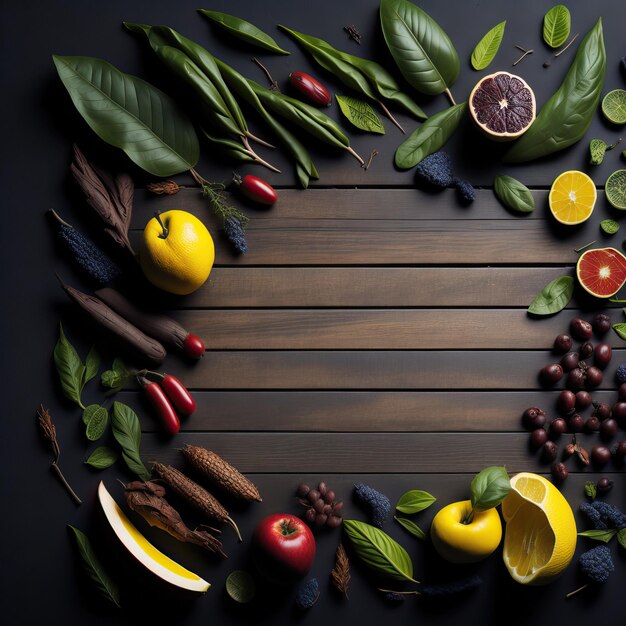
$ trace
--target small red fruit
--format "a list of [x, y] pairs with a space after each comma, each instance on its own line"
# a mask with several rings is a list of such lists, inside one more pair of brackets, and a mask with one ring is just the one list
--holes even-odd
[[292, 72], [289, 76], [289, 81], [292, 87], [305, 97], [308, 101], [317, 106], [330, 106], [332, 99], [330, 94], [326, 87], [313, 77], [303, 72]]
[[205, 353], [205, 346], [201, 339], [196, 335], [189, 333], [185, 338], [183, 344], [183, 351], [186, 356], [193, 359], [199, 359], [203, 357]]
[[146, 396], [153, 407], [167, 433], [174, 436], [180, 429], [180, 422], [178, 417], [168, 398], [163, 390], [156, 382], [152, 382], [142, 376], [137, 376], [137, 380], [142, 387]]
[[178, 378], [168, 374], [164, 374], [161, 380], [161, 386], [172, 404], [179, 413], [184, 416], [189, 416], [196, 410], [196, 404], [194, 399]]
[[266, 182], [258, 177], [253, 175], [245, 175], [243, 178], [235, 174], [232, 181], [237, 185], [242, 194], [252, 201], [268, 206], [273, 205], [278, 199], [278, 195], [274, 188]]

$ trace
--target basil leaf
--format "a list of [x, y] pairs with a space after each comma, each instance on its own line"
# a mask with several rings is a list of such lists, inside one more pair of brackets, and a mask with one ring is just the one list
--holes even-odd
[[588, 480], [585, 484], [584, 489], [586, 496], [593, 500], [596, 498], [597, 491], [594, 483]]
[[511, 490], [510, 480], [507, 472], [504, 467], [492, 466], [484, 469], [477, 474], [473, 479], [470, 486], [471, 492], [471, 500], [472, 508], [476, 511], [484, 511], [498, 506]]
[[199, 158], [199, 142], [193, 126], [187, 117], [169, 96], [139, 78], [122, 72], [104, 60], [91, 57], [52, 56], [59, 75], [78, 111], [95, 133], [106, 142], [123, 150], [133, 162], [154, 176], [167, 177], [193, 168]]
[[125, 404], [115, 401], [113, 406], [112, 419], [112, 429], [114, 437], [122, 449], [122, 456], [128, 468], [138, 476], [141, 480], [148, 480], [150, 477], [150, 473], [142, 462], [139, 451], [141, 438], [141, 431], [139, 421], [137, 416], [133, 410]]
[[289, 55], [289, 52], [280, 48], [273, 38], [252, 24], [238, 17], [216, 11], [211, 11], [198, 8], [198, 12], [206, 16], [216, 25], [231, 35], [250, 44], [270, 52], [274, 52], [280, 54]]
[[543, 29], [543, 38], [547, 45], [553, 48], [559, 48], [567, 39], [570, 32], [570, 25], [571, 19], [569, 10], [563, 4], [557, 4], [550, 9], [544, 16]]
[[54, 349], [53, 355], [55, 364], [60, 380], [63, 393], [67, 398], [73, 401], [82, 408], [85, 408], [81, 401], [81, 393], [85, 368], [75, 349], [64, 334], [61, 322], [59, 325], [59, 337]]
[[430, 16], [414, 4], [405, 0], [381, 0], [380, 9], [380, 19], [384, 37], [388, 47], [398, 67], [405, 78], [416, 90], [429, 95], [437, 95], [447, 90], [457, 79], [460, 69], [460, 62], [457, 51], [448, 36]]
[[411, 559], [406, 550], [384, 532], [366, 523], [355, 520], [344, 520], [343, 529], [349, 539], [356, 554], [361, 561], [381, 576], [396, 580], [408, 580], [412, 582], [418, 582], [413, 579], [413, 565]]
[[577, 533], [579, 536], [583, 536], [591, 539], [607, 543], [618, 533], [618, 529], [607, 529], [605, 530], [589, 530]]
[[[108, 420], [109, 418], [107, 409], [99, 405], [91, 414], [86, 425], [86, 436], [88, 440], [95, 441], [101, 437], [104, 433], [108, 424]], [[83, 420], [85, 419], [85, 415], [83, 413]]]
[[616, 333], [621, 339], [626, 340], [626, 323], [620, 323], [616, 324], [613, 324], [612, 327], [613, 329]]
[[94, 450], [84, 463], [96, 469], [105, 469], [113, 465], [117, 460], [117, 455], [115, 451], [106, 446], [100, 446]]
[[494, 192], [502, 204], [506, 207], [515, 211], [526, 213], [532, 212], [535, 208], [535, 202], [531, 192], [527, 187], [517, 180], [509, 176], [503, 175], [497, 175], [494, 180]]
[[563, 149], [579, 141], [588, 130], [601, 96], [606, 66], [606, 57], [601, 18], [580, 43], [575, 57], [562, 83], [556, 92], [544, 105], [529, 129], [516, 142], [505, 156], [504, 161], [512, 163], [529, 161]]
[[406, 514], [414, 514], [426, 509], [436, 501], [436, 498], [429, 493], [421, 490], [411, 490], [404, 493], [399, 499], [396, 505], [396, 510]]
[[87, 355], [85, 363], [85, 371], [84, 375], [83, 386], [97, 375], [100, 364], [100, 359], [99, 355], [94, 346], [92, 346]]
[[360, 100], [346, 96], [335, 96], [341, 111], [348, 120], [357, 128], [370, 132], [381, 134], [385, 134], [385, 130], [379, 117], [369, 104]]
[[88, 538], [82, 531], [70, 525], [67, 525], [73, 533], [78, 551], [85, 571], [90, 578], [101, 595], [119, 608], [121, 608], [119, 590], [117, 586], [104, 569], [96, 555]]
[[600, 222], [600, 226], [603, 231], [607, 234], [612, 235], [618, 232], [620, 227], [618, 222], [610, 219], [605, 219]]
[[466, 103], [460, 103], [444, 110], [434, 115], [428, 119], [409, 136], [397, 149], [395, 153], [395, 165], [401, 169], [408, 169], [413, 167], [426, 157], [442, 148], [457, 128], [465, 112]]
[[626, 549], [626, 528], [623, 528], [618, 531], [617, 536], [618, 542], [621, 547], [625, 549]]
[[474, 49], [471, 56], [471, 64], [475, 70], [483, 70], [490, 64], [496, 55], [502, 41], [506, 24], [506, 20], [501, 22], [488, 31], [478, 43]]
[[552, 281], [541, 290], [535, 297], [527, 309], [528, 312], [536, 315], [548, 315], [556, 313], [565, 308], [573, 296], [574, 285], [574, 281], [573, 277], [563, 276]]
[[394, 516], [394, 519], [406, 530], [411, 534], [418, 538], [418, 539], [425, 540], [427, 539], [426, 535], [423, 530], [416, 525], [412, 520], [405, 518], [398, 517]]

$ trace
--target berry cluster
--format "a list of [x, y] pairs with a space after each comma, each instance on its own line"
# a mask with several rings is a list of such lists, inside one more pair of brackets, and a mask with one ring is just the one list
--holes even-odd
[[[601, 339], [611, 328], [610, 318], [604, 314], [596, 314], [591, 323], [578, 317], [570, 321], [569, 333], [556, 336], [554, 343], [554, 353], [563, 355], [559, 363], [547, 364], [540, 372], [541, 383], [550, 388], [560, 381], [567, 372], [566, 389], [560, 392], [556, 405], [558, 415], [548, 423], [546, 412], [539, 407], [530, 407], [523, 413], [522, 420], [525, 427], [531, 431], [530, 445], [533, 450], [541, 450], [541, 460], [549, 464], [557, 460], [559, 449], [556, 441], [564, 433], [574, 433], [572, 440], [562, 452], [563, 461], [574, 455], [583, 467], [592, 463], [597, 468], [604, 467], [613, 457], [616, 465], [623, 465], [626, 454], [626, 441], [619, 441], [612, 451], [604, 444], [594, 445], [589, 453], [577, 443], [575, 434], [580, 432], [593, 433], [599, 432], [605, 444], [617, 434], [620, 426], [626, 429], [626, 382], [621, 385], [618, 392], [618, 401], [612, 406], [605, 402], [594, 402], [590, 391], [602, 382], [604, 368], [608, 366], [612, 357], [612, 350], [609, 344], [601, 342], [594, 346], [591, 340], [594, 334]], [[557, 480], [563, 481], [569, 474], [566, 465], [562, 462], [552, 464], [552, 473]], [[592, 406], [592, 414], [586, 419], [580, 414]], [[573, 351], [574, 340], [581, 342], [578, 351]], [[587, 363], [592, 359], [593, 365]]]
[[336, 528], [342, 523], [342, 517], [343, 501], [336, 502], [335, 492], [327, 488], [325, 482], [320, 482], [317, 489], [313, 489], [308, 485], [303, 483], [298, 486], [297, 490], [297, 494], [300, 504], [306, 507], [305, 518], [309, 523], [314, 524], [319, 527], [326, 526], [330, 528]]

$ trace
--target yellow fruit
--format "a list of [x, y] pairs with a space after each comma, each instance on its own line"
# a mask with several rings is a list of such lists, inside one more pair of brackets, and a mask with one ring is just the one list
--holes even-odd
[[468, 524], [463, 524], [462, 520], [471, 512], [471, 500], [466, 500], [452, 503], [441, 509], [435, 516], [432, 522], [430, 531], [432, 543], [439, 554], [445, 559], [453, 563], [472, 563], [483, 559], [490, 555], [499, 545], [502, 535], [502, 525], [496, 508], [474, 513], [472, 521]]
[[585, 173], [578, 171], [566, 171], [558, 176], [553, 183], [549, 195], [549, 207], [556, 220], [564, 225], [575, 225], [586, 221], [592, 214], [597, 197], [596, 187], [591, 178]]
[[144, 230], [139, 252], [139, 261], [144, 274], [152, 284], [168, 292], [179, 295], [186, 295], [196, 290], [207, 280], [213, 264], [215, 255], [214, 244], [210, 233], [201, 221], [186, 211], [172, 210], [156, 216], [149, 221]]
[[512, 490], [502, 503], [502, 513], [506, 523], [503, 558], [510, 575], [519, 583], [536, 585], [549, 583], [559, 576], [571, 562], [576, 548], [577, 536], [576, 524], [572, 510], [565, 498], [553, 484], [541, 476], [527, 472], [518, 474], [511, 479]]
[[192, 572], [186, 569], [162, 553], [146, 540], [143, 536], [128, 519], [101, 481], [98, 490], [98, 497], [106, 517], [115, 533], [122, 543], [137, 560], [148, 569], [163, 580], [183, 589], [205, 593], [211, 585]]

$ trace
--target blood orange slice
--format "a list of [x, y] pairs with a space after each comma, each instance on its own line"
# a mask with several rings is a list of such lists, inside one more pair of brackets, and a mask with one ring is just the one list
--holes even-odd
[[583, 288], [592, 295], [599, 298], [607, 298], [616, 294], [626, 281], [626, 257], [620, 252], [614, 248], [588, 249], [579, 258], [576, 270], [578, 279]]
[[506, 141], [514, 139], [521, 135], [530, 127], [536, 116], [536, 103], [534, 93], [527, 83], [521, 77], [505, 72], [497, 72], [481, 79], [474, 88], [469, 96], [470, 110], [472, 117], [481, 130], [494, 139], [500, 141]]

